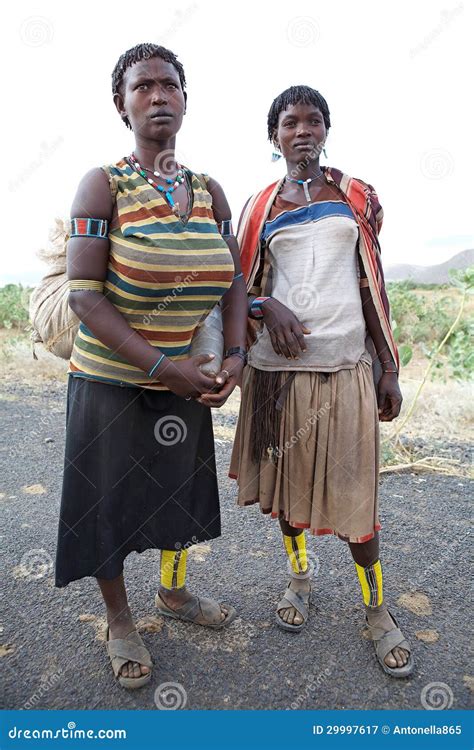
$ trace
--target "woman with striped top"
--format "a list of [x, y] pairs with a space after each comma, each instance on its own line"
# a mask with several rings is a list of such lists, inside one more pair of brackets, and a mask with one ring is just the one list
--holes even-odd
[[[242, 266], [248, 285], [251, 346], [243, 376], [241, 407], [229, 474], [238, 481], [238, 503], [243, 506], [258, 502], [262, 511], [279, 520], [288, 557], [290, 581], [276, 611], [276, 621], [281, 628], [294, 632], [303, 629], [309, 613], [312, 565], [306, 553], [304, 528], [316, 535], [333, 534], [349, 544], [362, 590], [368, 627], [382, 668], [393, 677], [405, 677], [414, 669], [410, 647], [383, 600], [381, 563], [379, 559], [378, 474], [379, 435], [378, 420], [390, 421], [398, 416], [402, 399], [398, 383], [398, 355], [391, 331], [378, 240], [383, 213], [373, 187], [318, 163], [331, 121], [325, 99], [312, 88], [300, 86], [287, 89], [274, 101], [268, 116], [268, 136], [286, 159], [287, 175], [250, 198], [244, 210], [238, 233]], [[371, 359], [381, 372], [375, 389]]]
[[[69, 366], [66, 449], [56, 563], [56, 587], [87, 576], [96, 577], [107, 609], [106, 647], [116, 676], [124, 687], [138, 688], [151, 678], [152, 659], [133, 623], [123, 577], [123, 560], [132, 550], [161, 549], [161, 584], [155, 600], [159, 613], [217, 629], [228, 625], [236, 615], [233, 607], [191, 594], [185, 586], [186, 559], [189, 546], [220, 536], [221, 526], [210, 406], [222, 406], [236, 385], [245, 362], [246, 294], [236, 239], [232, 236], [230, 209], [219, 183], [175, 162], [175, 142], [186, 108], [184, 68], [171, 51], [157, 45], [141, 44], [121, 55], [112, 75], [114, 102], [122, 119], [135, 135], [134, 153], [110, 165], [91, 170], [81, 181], [72, 208], [72, 231], [67, 250], [70, 305], [81, 320]], [[204, 366], [213, 355], [189, 356], [195, 330], [219, 302], [222, 312], [225, 351], [221, 371], [210, 375]]]

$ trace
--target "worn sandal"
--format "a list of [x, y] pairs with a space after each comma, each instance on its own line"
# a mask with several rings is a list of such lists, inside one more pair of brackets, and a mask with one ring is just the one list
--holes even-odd
[[[408, 642], [399, 628], [397, 620], [392, 613], [388, 611], [394, 622], [396, 627], [389, 631], [386, 631], [381, 628], [374, 625], [370, 625], [366, 615], [366, 622], [370, 637], [374, 644], [376, 657], [384, 672], [396, 678], [401, 678], [408, 677], [413, 671], [415, 662]], [[407, 650], [409, 654], [407, 663], [402, 667], [391, 668], [384, 661], [386, 655], [396, 647]]]
[[[234, 608], [226, 604], [228, 611], [226, 618], [221, 621], [221, 605], [215, 600], [194, 595], [180, 607], [176, 609], [171, 609], [157, 593], [155, 599], [155, 604], [159, 614], [168, 617], [185, 621], [190, 622], [217, 630], [228, 626], [235, 618], [237, 613]], [[199, 622], [198, 617], [204, 618], [207, 622]]]
[[[293, 591], [290, 587], [292, 582], [290, 581], [282, 598], [278, 603], [275, 616], [277, 624], [286, 631], [297, 632], [301, 631], [305, 625], [308, 618], [311, 593], [311, 584], [308, 592], [304, 593]], [[288, 609], [290, 607], [294, 607], [300, 613], [303, 618], [303, 622], [296, 624], [287, 623], [280, 617], [279, 612], [284, 609]], [[290, 576], [295, 579], [300, 580], [304, 580], [310, 578], [313, 573], [314, 567], [310, 564], [307, 571], [303, 574], [296, 574], [290, 570]]]
[[[109, 626], [107, 625], [105, 635], [107, 651], [110, 658], [115, 676], [123, 687], [131, 689], [139, 688], [148, 683], [151, 678], [151, 669], [153, 665], [150, 654], [140, 636], [136, 630], [130, 632], [125, 638], [109, 640]], [[150, 668], [150, 673], [138, 677], [126, 677], [120, 674], [121, 667], [129, 661], [136, 662]]]

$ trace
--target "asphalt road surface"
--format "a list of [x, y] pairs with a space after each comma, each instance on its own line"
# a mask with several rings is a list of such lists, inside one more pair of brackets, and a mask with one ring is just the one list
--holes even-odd
[[[35, 389], [11, 385], [5, 388], [2, 395], [1, 480], [3, 582], [5, 586], [0, 638], [2, 708], [22, 709], [156, 709], [161, 701], [172, 701], [186, 709], [420, 709], [426, 701], [453, 709], [469, 708], [474, 679], [468, 664], [469, 630], [468, 584], [469, 480], [430, 474], [385, 475], [381, 480], [382, 562], [384, 569], [385, 597], [414, 650], [417, 670], [410, 679], [397, 681], [384, 674], [375, 659], [372, 644], [362, 636], [364, 622], [359, 585], [348, 547], [335, 537], [308, 538], [309, 553], [319, 561], [308, 625], [300, 634], [284, 633], [274, 623], [275, 606], [286, 584], [285, 557], [277, 523], [261, 515], [257, 507], [238, 509], [235, 502], [235, 483], [227, 477], [231, 440], [218, 440], [217, 451], [224, 535], [211, 543], [194, 548], [188, 561], [188, 585], [192, 590], [234, 604], [240, 616], [228, 629], [218, 632], [155, 616], [153, 602], [159, 579], [159, 551], [130, 554], [124, 565], [130, 605], [155, 664], [151, 683], [139, 691], [126, 691], [115, 681], [103, 641], [104, 612], [95, 578], [87, 578], [60, 589], [54, 588], [53, 573], [64, 445], [65, 387], [61, 385]], [[214, 411], [215, 422], [232, 427], [232, 418]]]

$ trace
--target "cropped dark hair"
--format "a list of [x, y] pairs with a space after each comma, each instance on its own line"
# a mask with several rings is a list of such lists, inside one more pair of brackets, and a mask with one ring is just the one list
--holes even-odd
[[[116, 64], [112, 73], [112, 91], [113, 95], [121, 93], [120, 89], [126, 70], [134, 64], [141, 61], [156, 57], [160, 57], [164, 61], [172, 64], [176, 70], [178, 74], [182, 90], [186, 100], [186, 80], [183, 65], [178, 60], [176, 55], [168, 49], [159, 45], [148, 43], [141, 43], [123, 53]], [[129, 121], [125, 118], [125, 124], [130, 127]]]
[[322, 95], [316, 90], [304, 85], [294, 86], [287, 89], [274, 99], [269, 111], [267, 120], [268, 128], [268, 139], [273, 142], [274, 133], [278, 126], [278, 120], [281, 112], [298, 103], [311, 104], [318, 108], [322, 114], [327, 131], [330, 127], [330, 112], [326, 101]]

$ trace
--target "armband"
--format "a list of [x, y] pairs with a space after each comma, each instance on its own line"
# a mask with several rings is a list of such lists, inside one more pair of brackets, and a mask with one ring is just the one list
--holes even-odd
[[108, 221], [103, 219], [83, 218], [73, 218], [71, 221], [71, 232], [70, 237], [89, 237], [107, 239], [108, 233]]
[[223, 220], [217, 224], [219, 232], [223, 237], [229, 236], [233, 236], [233, 232], [232, 221], [230, 220]]

